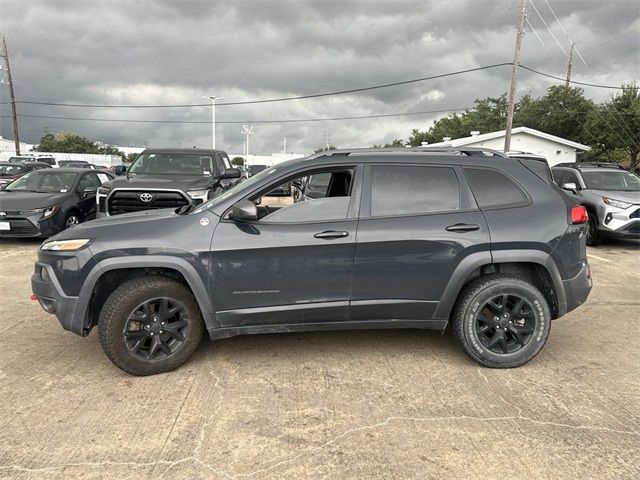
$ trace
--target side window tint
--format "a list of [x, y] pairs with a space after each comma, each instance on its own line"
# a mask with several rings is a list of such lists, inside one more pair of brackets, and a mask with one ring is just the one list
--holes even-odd
[[576, 186], [580, 187], [580, 184], [577, 175], [573, 172], [567, 171], [569, 172], [565, 172], [564, 181], [564, 183], [574, 183], [577, 185]]
[[371, 176], [371, 216], [385, 216], [455, 211], [460, 209], [460, 194], [459, 183], [455, 172], [452, 168], [442, 167], [416, 166], [400, 165], [402, 166], [373, 166]]
[[565, 183], [564, 181], [565, 173], [563, 170], [559, 170], [555, 169], [557, 170], [553, 170], [553, 176], [556, 184], [561, 187]]
[[464, 170], [476, 200], [480, 208], [486, 208], [520, 204], [526, 202], [526, 198], [524, 194], [514, 183], [501, 173], [492, 170], [469, 168], [465, 168]]

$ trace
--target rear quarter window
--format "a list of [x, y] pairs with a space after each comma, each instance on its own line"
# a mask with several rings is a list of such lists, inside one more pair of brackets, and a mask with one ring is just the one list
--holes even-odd
[[527, 204], [528, 200], [523, 191], [507, 177], [499, 172], [493, 170], [476, 168], [464, 168], [465, 174], [468, 180], [477, 203], [480, 208], [495, 208], [511, 206], [518, 206]]

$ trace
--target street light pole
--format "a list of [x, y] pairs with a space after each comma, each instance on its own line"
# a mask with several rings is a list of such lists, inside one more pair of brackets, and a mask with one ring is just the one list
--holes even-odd
[[212, 149], [216, 150], [216, 134], [215, 113], [215, 101], [223, 99], [223, 97], [209, 96], [203, 96], [202, 98], [210, 99], [212, 102]]

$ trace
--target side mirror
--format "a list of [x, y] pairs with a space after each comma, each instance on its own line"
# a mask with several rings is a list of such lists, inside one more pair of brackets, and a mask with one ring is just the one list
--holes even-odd
[[244, 221], [257, 220], [258, 216], [257, 206], [253, 202], [246, 200], [242, 200], [234, 205], [231, 209], [229, 216], [230, 219]]
[[575, 183], [571, 182], [572, 183], [565, 183], [562, 185], [562, 189], [565, 190], [571, 191], [572, 193], [576, 194], [578, 189], [577, 185]]
[[240, 178], [241, 174], [240, 169], [236, 168], [228, 168], [221, 174], [220, 178], [223, 179], [235, 179]]
[[117, 176], [123, 175], [125, 174], [127, 170], [126, 166], [122, 165], [118, 165], [114, 167], [114, 171], [115, 175], [119, 175]]
[[88, 187], [83, 190], [83, 198], [85, 198], [96, 195], [97, 189], [97, 187]]

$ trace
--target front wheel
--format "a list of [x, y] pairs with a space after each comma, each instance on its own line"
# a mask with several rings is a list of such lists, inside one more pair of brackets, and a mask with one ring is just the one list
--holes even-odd
[[502, 274], [497, 274], [476, 279], [464, 288], [455, 306], [453, 317], [453, 330], [457, 341], [471, 358], [483, 366], [495, 368], [508, 368], [521, 365], [533, 359], [544, 345], [548, 337], [550, 329], [550, 311], [544, 295], [534, 286], [524, 279], [514, 276]]
[[66, 216], [65, 221], [65, 229], [67, 229], [72, 227], [81, 223], [80, 217], [77, 213], [72, 211]]
[[187, 287], [177, 281], [163, 277], [155, 276], [133, 279], [125, 282], [112, 293], [104, 304], [99, 317], [98, 328], [102, 347], [106, 355], [118, 368], [135, 375], [151, 375], [175, 369], [187, 361], [197, 348], [203, 332], [203, 324], [199, 308], [192, 294]]

